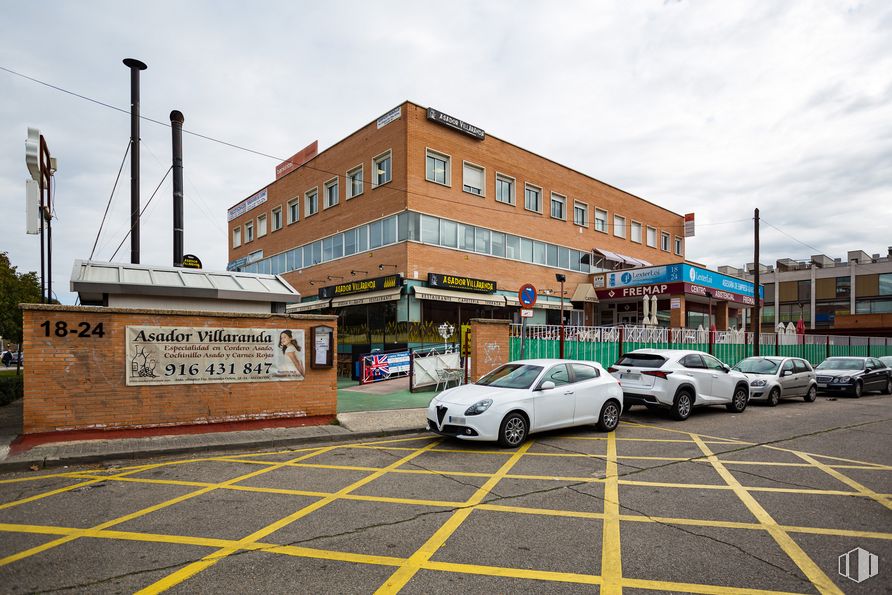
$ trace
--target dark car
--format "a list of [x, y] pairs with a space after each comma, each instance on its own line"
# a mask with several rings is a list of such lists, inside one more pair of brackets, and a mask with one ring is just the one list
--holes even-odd
[[876, 358], [868, 357], [829, 357], [816, 367], [818, 391], [835, 393], [842, 392], [858, 397], [867, 391], [880, 391], [886, 394], [892, 394], [892, 369]]

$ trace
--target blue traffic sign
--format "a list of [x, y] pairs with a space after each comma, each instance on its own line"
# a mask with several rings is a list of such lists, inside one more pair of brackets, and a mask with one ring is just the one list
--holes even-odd
[[528, 308], [532, 307], [537, 302], [537, 292], [535, 288], [532, 284], [525, 284], [518, 290], [518, 299], [523, 307]]

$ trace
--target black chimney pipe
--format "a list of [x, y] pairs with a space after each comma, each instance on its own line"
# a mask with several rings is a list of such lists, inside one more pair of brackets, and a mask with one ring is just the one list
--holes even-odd
[[139, 149], [140, 131], [139, 123], [140, 113], [140, 98], [139, 71], [147, 69], [147, 64], [132, 58], [127, 58], [122, 61], [131, 71], [131, 264], [140, 264], [140, 236], [139, 231], [140, 197], [139, 193], [140, 187], [140, 153]]
[[173, 267], [182, 267], [183, 263], [183, 170], [182, 147], [182, 128], [184, 121], [184, 116], [180, 111], [175, 110], [170, 113], [172, 136], [172, 162], [173, 184]]

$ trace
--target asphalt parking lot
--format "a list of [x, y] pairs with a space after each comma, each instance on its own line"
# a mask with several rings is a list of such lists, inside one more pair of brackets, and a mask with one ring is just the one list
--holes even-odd
[[[588, 592], [793, 593], [888, 593], [892, 584], [892, 397], [870, 396], [855, 400], [784, 401], [776, 408], [753, 405], [738, 416], [719, 408], [696, 411], [687, 422], [675, 422], [635, 407], [612, 435], [584, 429], [538, 435], [515, 451], [424, 435], [362, 443], [341, 443], [294, 450], [158, 460], [133, 465], [84, 467], [0, 476], [0, 587], [3, 592], [203, 592], [422, 593], [457, 591], [564, 593]], [[861, 583], [839, 575], [839, 556], [858, 548], [877, 556], [878, 574], [865, 580], [854, 563], [850, 571]]]

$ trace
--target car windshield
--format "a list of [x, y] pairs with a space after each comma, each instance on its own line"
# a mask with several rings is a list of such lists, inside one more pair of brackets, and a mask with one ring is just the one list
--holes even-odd
[[818, 365], [817, 369], [824, 370], [862, 370], [864, 367], [864, 361], [859, 359], [835, 358], [828, 358]]
[[530, 388], [543, 369], [541, 366], [522, 364], [506, 364], [494, 370], [477, 381], [475, 384], [480, 385], [516, 389], [526, 389]]
[[744, 373], [759, 374], [775, 374], [778, 368], [780, 362], [762, 358], [747, 358], [733, 367], [733, 369]]

